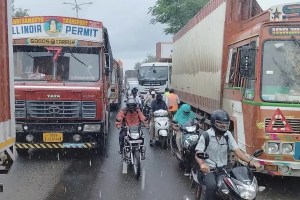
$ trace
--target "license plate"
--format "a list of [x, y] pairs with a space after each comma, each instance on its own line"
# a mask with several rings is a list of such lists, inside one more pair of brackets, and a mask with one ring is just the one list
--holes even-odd
[[129, 143], [142, 143], [142, 140], [130, 140]]
[[63, 133], [43, 133], [43, 141], [46, 142], [62, 142], [63, 140]]
[[278, 166], [272, 165], [265, 165], [264, 169], [268, 171], [270, 171], [277, 172], [278, 170]]

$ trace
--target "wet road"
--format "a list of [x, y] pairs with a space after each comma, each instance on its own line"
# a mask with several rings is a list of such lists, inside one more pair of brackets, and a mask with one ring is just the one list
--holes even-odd
[[[104, 158], [99, 155], [92, 154], [87, 151], [73, 151], [75, 150], [50, 152], [40, 151], [33, 151], [29, 158], [17, 158], [9, 175], [5, 176], [0, 176], [0, 182], [4, 183], [4, 193], [0, 193], [0, 200], [120, 200], [181, 200], [185, 198], [192, 200], [194, 191], [190, 187], [192, 182], [188, 177], [184, 177], [182, 172], [178, 169], [178, 163], [169, 151], [158, 148], [150, 148], [148, 137], [146, 140], [146, 160], [142, 162], [144, 178], [138, 181], [133, 176], [132, 172], [128, 169], [128, 174], [122, 174], [122, 165], [120, 156], [117, 152], [118, 148], [118, 131], [112, 126], [109, 141], [107, 158]], [[259, 176], [260, 183], [267, 186], [267, 190], [259, 195], [258, 200], [298, 200], [300, 196], [299, 186], [300, 178], [286, 178], [263, 176]], [[113, 123], [116, 113], [113, 113], [111, 117]]]

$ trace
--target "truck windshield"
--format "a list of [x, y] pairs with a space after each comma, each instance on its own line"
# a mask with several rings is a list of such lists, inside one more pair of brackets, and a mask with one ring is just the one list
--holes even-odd
[[[57, 80], [64, 81], [71, 81], [75, 82], [80, 81], [91, 82], [99, 80], [100, 71], [99, 62], [100, 64], [99, 52], [99, 48], [91, 48], [79, 47], [73, 48], [69, 47], [67, 48], [63, 48], [57, 60], [57, 68], [58, 69], [54, 70], [54, 60], [53, 62], [54, 53], [49, 51], [44, 47], [20, 46], [14, 46], [14, 59], [15, 77], [15, 81], [41, 81], [52, 80], [54, 76]], [[56, 76], [52, 73], [56, 72]]]
[[168, 66], [143, 66], [145, 67], [140, 67], [139, 72], [139, 79], [142, 80], [167, 80], [168, 78]]
[[300, 103], [300, 48], [297, 42], [291, 38], [291, 40], [265, 41], [263, 49], [263, 58], [262, 81], [262, 98], [264, 101], [277, 102], [289, 102]]

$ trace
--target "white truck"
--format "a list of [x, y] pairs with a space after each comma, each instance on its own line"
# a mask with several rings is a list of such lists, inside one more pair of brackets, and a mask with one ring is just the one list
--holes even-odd
[[156, 92], [157, 93], [164, 93], [166, 87], [169, 87], [170, 82], [171, 70], [171, 63], [159, 62], [155, 62], [151, 63], [144, 63], [139, 67], [138, 72], [139, 92], [142, 94], [146, 94], [149, 90], [152, 87]]

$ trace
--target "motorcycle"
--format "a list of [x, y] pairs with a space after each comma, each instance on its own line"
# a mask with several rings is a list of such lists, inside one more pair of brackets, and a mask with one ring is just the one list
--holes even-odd
[[122, 156], [123, 161], [133, 167], [134, 173], [135, 178], [139, 179], [141, 172], [141, 160], [145, 160], [145, 155], [146, 149], [144, 145], [144, 134], [141, 129], [141, 126], [133, 126], [129, 127], [123, 127], [126, 128], [127, 134], [124, 138], [124, 146]]
[[153, 113], [154, 121], [154, 130], [155, 136], [158, 136], [158, 141], [163, 149], [167, 148], [168, 144], [168, 140], [170, 123], [169, 122], [168, 111], [164, 110], [158, 110]]
[[[266, 188], [263, 186], [258, 186], [258, 182], [251, 169], [247, 166], [224, 167], [220, 168], [214, 161], [210, 159], [210, 160], [216, 164], [215, 171], [208, 173], [220, 173], [222, 174], [217, 181], [217, 187], [216, 194], [219, 199], [230, 200], [252, 200], [256, 198], [258, 191], [262, 191]], [[201, 177], [199, 168], [197, 163], [194, 163], [196, 167], [192, 169], [193, 186], [196, 183], [196, 187], [195, 198], [196, 200], [200, 200], [202, 195], [203, 187], [200, 180], [198, 180], [198, 177]], [[201, 159], [206, 160], [210, 158], [207, 153], [197, 153], [196, 156]], [[256, 151], [253, 155], [255, 157], [259, 157], [263, 153], [262, 149]]]
[[[194, 158], [195, 152], [195, 148], [197, 144], [200, 137], [199, 136], [199, 132], [198, 130], [199, 126], [193, 122], [189, 122], [182, 126], [175, 124], [174, 123], [173, 134], [171, 138], [170, 144], [172, 155], [176, 157], [179, 161], [179, 165], [180, 169], [183, 169], [186, 173], [190, 173], [191, 168], [191, 164]], [[176, 130], [178, 130], [179, 128], [182, 133], [183, 133], [181, 139], [182, 152], [179, 152], [178, 148], [176, 144]]]

